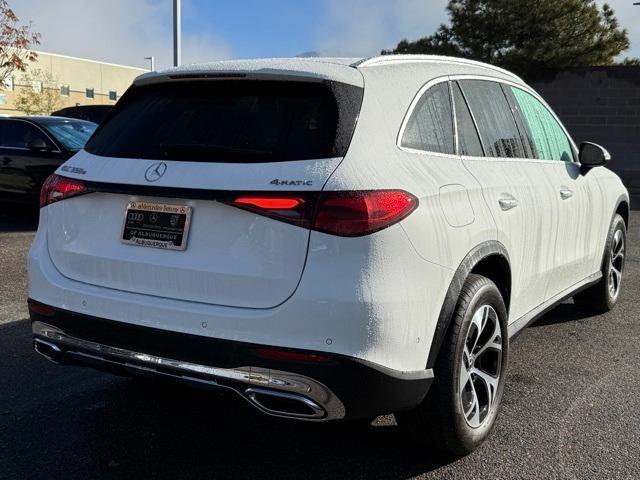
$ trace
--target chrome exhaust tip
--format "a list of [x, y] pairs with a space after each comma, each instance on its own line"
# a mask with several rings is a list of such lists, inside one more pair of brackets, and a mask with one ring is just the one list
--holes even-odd
[[50, 361], [55, 363], [59, 363], [62, 356], [63, 352], [60, 347], [50, 342], [43, 340], [39, 338], [35, 338], [33, 341], [34, 350], [38, 353], [43, 356]]
[[273, 415], [301, 419], [323, 419], [326, 415], [325, 410], [316, 402], [304, 396], [292, 393], [262, 388], [249, 388], [244, 391], [244, 395], [249, 401], [252, 404], [264, 412]]

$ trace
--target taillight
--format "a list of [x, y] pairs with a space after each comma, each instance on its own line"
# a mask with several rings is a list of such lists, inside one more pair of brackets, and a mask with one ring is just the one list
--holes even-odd
[[312, 227], [315, 230], [341, 236], [360, 236], [370, 234], [388, 227], [400, 221], [409, 215], [418, 206], [418, 199], [410, 193], [400, 190], [376, 190], [372, 191], [334, 192], [322, 192]]
[[418, 199], [410, 193], [400, 190], [374, 190], [363, 191], [304, 193], [300, 192], [271, 194], [267, 193], [252, 194], [248, 193], [237, 197], [229, 202], [232, 205], [282, 221], [302, 227], [340, 236], [363, 236], [387, 228], [408, 216], [418, 206]]
[[314, 198], [308, 195], [296, 194], [277, 194], [262, 193], [258, 194], [244, 194], [233, 199], [230, 203], [235, 206], [241, 208], [282, 221], [306, 228], [309, 228], [314, 206]]
[[40, 195], [40, 206], [41, 208], [55, 202], [85, 193], [90, 192], [82, 181], [53, 174], [47, 178], [42, 187]]

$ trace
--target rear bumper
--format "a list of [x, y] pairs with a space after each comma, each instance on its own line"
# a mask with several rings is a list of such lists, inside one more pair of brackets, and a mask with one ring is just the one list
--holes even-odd
[[366, 418], [407, 409], [417, 405], [423, 400], [433, 380], [433, 372], [429, 370], [408, 373], [395, 371], [360, 359], [323, 352], [280, 349], [276, 351], [293, 353], [296, 360], [265, 357], [260, 351], [271, 347], [164, 330], [98, 318], [64, 310], [51, 308], [44, 314], [41, 309], [30, 308], [35, 350], [56, 363], [88, 366], [118, 374], [168, 377], [203, 386], [233, 390], [262, 412], [272, 415], [315, 421]]

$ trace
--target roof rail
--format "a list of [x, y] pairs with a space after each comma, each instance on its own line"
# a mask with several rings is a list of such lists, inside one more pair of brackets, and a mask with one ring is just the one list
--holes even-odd
[[445, 63], [451, 63], [463, 65], [468, 65], [487, 69], [502, 73], [516, 79], [521, 82], [525, 83], [519, 76], [507, 70], [485, 63], [473, 60], [463, 58], [446, 56], [432, 55], [421, 55], [396, 54], [392, 55], [384, 55], [366, 58], [352, 64], [356, 68], [377, 65], [387, 65], [401, 63], [417, 63], [422, 62]]

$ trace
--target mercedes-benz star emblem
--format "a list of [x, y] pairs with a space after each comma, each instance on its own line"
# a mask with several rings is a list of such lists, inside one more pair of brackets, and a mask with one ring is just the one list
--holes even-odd
[[162, 162], [157, 162], [148, 167], [145, 173], [145, 179], [150, 182], [155, 182], [163, 176], [167, 169], [166, 163]]

